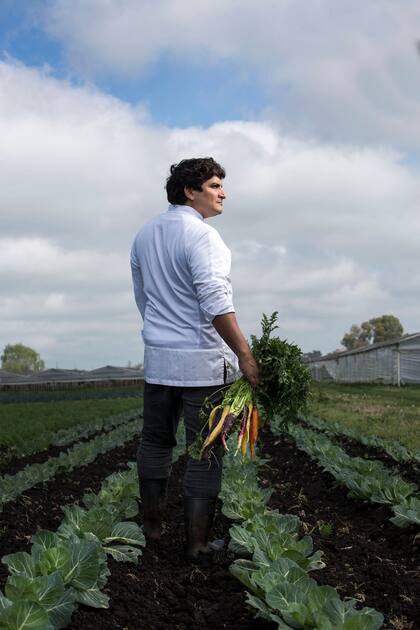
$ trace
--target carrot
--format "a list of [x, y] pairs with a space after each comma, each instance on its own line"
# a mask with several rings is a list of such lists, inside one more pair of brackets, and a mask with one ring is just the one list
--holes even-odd
[[246, 425], [248, 414], [249, 409], [247, 405], [245, 405], [244, 408], [240, 429], [238, 436], [237, 449], [236, 447], [235, 455], [236, 455], [241, 447], [241, 445], [246, 428]]
[[253, 406], [252, 408], [252, 404], [249, 408], [247, 416], [246, 426], [243, 438], [241, 445], [242, 455], [245, 456], [246, 454], [247, 448], [247, 444], [249, 440], [250, 430], [250, 423]]
[[222, 444], [224, 448], [225, 451], [229, 451], [229, 449], [226, 442], [226, 438], [227, 438], [229, 433], [237, 420], [237, 416], [231, 413], [229, 413], [226, 417], [222, 430], [221, 438]]
[[252, 459], [255, 455], [255, 444], [258, 438], [259, 418], [258, 408], [254, 405], [252, 412], [250, 427], [250, 439], [249, 437], [250, 452]]
[[201, 450], [200, 457], [201, 458], [204, 452], [215, 440], [222, 430], [225, 419], [228, 414], [230, 410], [230, 406], [223, 407], [223, 412], [221, 418], [216, 424], [216, 425], [206, 439]]
[[[214, 422], [216, 419], [216, 414], [222, 409], [221, 405], [217, 405], [219, 406], [214, 407], [211, 412], [208, 419], [208, 426], [209, 430], [211, 430]], [[219, 418], [220, 420], [220, 415]]]

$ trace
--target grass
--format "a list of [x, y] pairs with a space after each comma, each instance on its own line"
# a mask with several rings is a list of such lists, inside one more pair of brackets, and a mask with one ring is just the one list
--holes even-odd
[[138, 408], [142, 405], [142, 401], [137, 397], [125, 398], [98, 400], [83, 400], [22, 403], [11, 403], [4, 405], [0, 405], [0, 448], [12, 449], [18, 455], [26, 452], [25, 445], [35, 441], [38, 451], [49, 443], [48, 435], [52, 432], [68, 428], [72, 426], [91, 422], [98, 418], [109, 416]]
[[313, 383], [311, 390], [311, 399], [309, 405], [309, 414], [321, 417], [322, 419], [340, 422], [361, 432], [399, 440], [404, 445], [411, 448], [420, 448], [420, 386], [413, 386], [397, 387], [381, 385], [353, 385]]

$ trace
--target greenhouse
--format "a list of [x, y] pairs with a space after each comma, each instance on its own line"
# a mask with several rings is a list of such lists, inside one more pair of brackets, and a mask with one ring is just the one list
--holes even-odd
[[404, 384], [420, 384], [420, 332], [396, 339], [371, 345], [353, 350], [333, 353], [308, 362], [308, 366], [314, 379], [318, 381], [348, 383], [378, 383], [399, 385]]

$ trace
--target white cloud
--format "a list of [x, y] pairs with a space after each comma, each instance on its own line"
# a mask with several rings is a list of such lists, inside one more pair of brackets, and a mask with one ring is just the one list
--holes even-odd
[[167, 208], [163, 187], [169, 165], [184, 157], [211, 154], [227, 167], [225, 214], [213, 223], [233, 250], [233, 281], [238, 317], [246, 333], [258, 332], [261, 312], [280, 311], [280, 334], [300, 343], [306, 349], [332, 350], [352, 323], [384, 313], [396, 313], [410, 332], [420, 329], [415, 302], [420, 280], [416, 275], [420, 229], [418, 206], [420, 184], [412, 169], [401, 162], [399, 154], [390, 150], [307, 141], [279, 132], [275, 126], [262, 122], [224, 122], [208, 128], [170, 129], [155, 126], [136, 110], [89, 87], [74, 87], [47, 74], [9, 62], [0, 64], [0, 154], [3, 164], [0, 174], [0, 318], [2, 322], [0, 347], [17, 340], [35, 346], [50, 365], [92, 367], [105, 363], [121, 363], [140, 360], [139, 321], [132, 295], [128, 258], [134, 232], [149, 218]]
[[93, 77], [98, 74], [137, 75], [150, 71], [157, 60], [167, 58], [203, 64], [203, 73], [207, 63], [214, 61], [231, 61], [255, 73], [256, 80], [268, 89], [270, 106], [266, 114], [294, 134], [299, 130], [328, 141], [367, 142], [402, 146], [416, 151], [420, 146], [420, 61], [416, 49], [420, 11], [419, 4], [405, 0], [401, 2], [375, 1], [370, 3], [296, 0], [263, 0], [257, 4], [251, 0], [244, 0], [240, 5], [232, 0], [202, 0], [194, 5], [176, 0], [126, 0], [123, 4], [118, 0], [58, 0], [50, 4], [44, 18], [45, 28], [64, 44], [72, 68], [80, 75]]

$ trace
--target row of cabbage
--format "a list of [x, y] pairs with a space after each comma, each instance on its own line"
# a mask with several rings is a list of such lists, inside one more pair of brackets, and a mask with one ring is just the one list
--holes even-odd
[[420, 495], [415, 484], [405, 481], [396, 473], [390, 470], [380, 461], [349, 456], [342, 448], [334, 444], [326, 435], [290, 422], [285, 428], [286, 433], [293, 438], [298, 448], [304, 451], [322, 467], [324, 471], [329, 472], [340, 484], [349, 489], [349, 497], [360, 499], [366, 499], [372, 502], [386, 505], [390, 507], [395, 514], [390, 520], [394, 525], [404, 528], [415, 524], [420, 525]]
[[359, 431], [346, 426], [338, 422], [326, 421], [317, 417], [301, 416], [300, 419], [310, 426], [329, 435], [344, 436], [365, 446], [380, 449], [387, 453], [391, 458], [400, 463], [411, 463], [420, 464], [420, 449], [412, 449], [408, 448], [395, 439], [384, 438], [379, 436], [360, 433]]
[[[63, 507], [64, 519], [56, 532], [40, 531], [31, 538], [31, 553], [19, 552], [3, 557], [2, 561], [8, 568], [10, 574], [5, 585], [5, 594], [0, 593], [0, 628], [7, 630], [51, 630], [63, 628], [69, 624], [73, 613], [79, 603], [96, 608], [109, 608], [109, 598], [102, 590], [110, 574], [107, 564], [107, 555], [121, 562], [137, 562], [145, 542], [142, 530], [135, 522], [121, 519], [134, 519], [138, 513], [139, 487], [136, 463], [129, 463], [127, 471], [114, 473], [106, 478], [98, 494], [86, 493], [82, 500], [84, 507], [77, 505]], [[185, 440], [181, 430], [178, 434], [178, 444], [174, 451], [173, 462], [185, 451]]]
[[116, 414], [102, 418], [98, 418], [90, 423], [76, 425], [66, 429], [61, 429], [51, 435], [51, 440], [50, 444], [56, 446], [64, 446], [80, 440], [86, 439], [99, 432], [107, 432], [131, 420], [138, 418], [140, 413], [139, 407], [137, 409]]
[[137, 514], [138, 485], [136, 467], [133, 463], [125, 473], [115, 473], [106, 479], [98, 495], [86, 494], [83, 500], [85, 507], [75, 505], [63, 507], [64, 519], [56, 532], [41, 530], [31, 538], [31, 553], [19, 552], [5, 556], [2, 561], [8, 568], [10, 574], [5, 585], [5, 594], [0, 593], [0, 627], [6, 630], [28, 629], [35, 630], [51, 630], [65, 627], [70, 621], [71, 615], [79, 603], [98, 608], [109, 607], [109, 597], [100, 590], [105, 586], [110, 572], [107, 565], [107, 554], [118, 561], [136, 562], [145, 542], [141, 528], [135, 522], [122, 520], [133, 517]]
[[31, 436], [30, 440], [20, 443], [18, 449], [8, 447], [9, 454], [4, 460], [10, 460], [14, 455], [25, 456], [44, 451], [51, 446], [64, 446], [80, 440], [85, 439], [101, 431], [108, 431], [137, 416], [142, 408], [140, 400], [137, 408], [132, 410], [97, 418], [89, 422], [83, 422], [74, 425], [66, 429], [61, 429], [57, 431], [42, 431], [42, 434]]
[[138, 411], [127, 413], [119, 426], [105, 434], [101, 434], [89, 441], [76, 444], [56, 457], [52, 457], [42, 463], [29, 464], [14, 475], [5, 475], [0, 478], [0, 511], [4, 504], [15, 499], [24, 492], [38, 484], [46, 482], [53, 478], [59, 473], [66, 472], [93, 462], [98, 455], [105, 453], [129, 441], [140, 430], [141, 420]]
[[238, 521], [230, 530], [230, 548], [240, 556], [230, 567], [231, 573], [244, 584], [247, 590], [247, 602], [257, 610], [257, 615], [276, 623], [279, 630], [378, 630], [383, 624], [383, 615], [371, 608], [356, 609], [357, 603], [354, 599], [342, 600], [336, 590], [329, 586], [320, 586], [309, 574], [324, 567], [321, 550], [314, 552], [311, 536], [299, 536], [300, 522], [296, 516], [279, 514], [277, 510], [271, 510], [266, 506], [271, 494], [271, 489], [262, 489], [258, 484], [258, 466], [268, 461], [259, 458], [243, 461], [228, 455], [225, 459], [222, 493], [223, 506], [222, 511], [228, 518]]
[[[8, 567], [10, 575], [7, 579], [4, 596], [0, 591], [0, 627], [6, 630], [52, 630], [67, 626], [75, 609], [79, 603], [96, 608], [109, 608], [109, 598], [102, 590], [110, 574], [107, 564], [107, 554], [119, 562], [137, 562], [145, 542], [142, 530], [135, 522], [121, 519], [132, 519], [138, 515], [139, 487], [136, 463], [129, 462], [127, 471], [114, 473], [105, 479], [98, 494], [86, 493], [82, 500], [84, 507], [76, 505], [63, 507], [64, 519], [56, 532], [40, 531], [32, 537], [31, 553], [19, 552], [3, 557], [2, 562]], [[185, 451], [185, 440], [180, 428], [177, 438], [178, 444], [174, 451], [173, 462]]]

